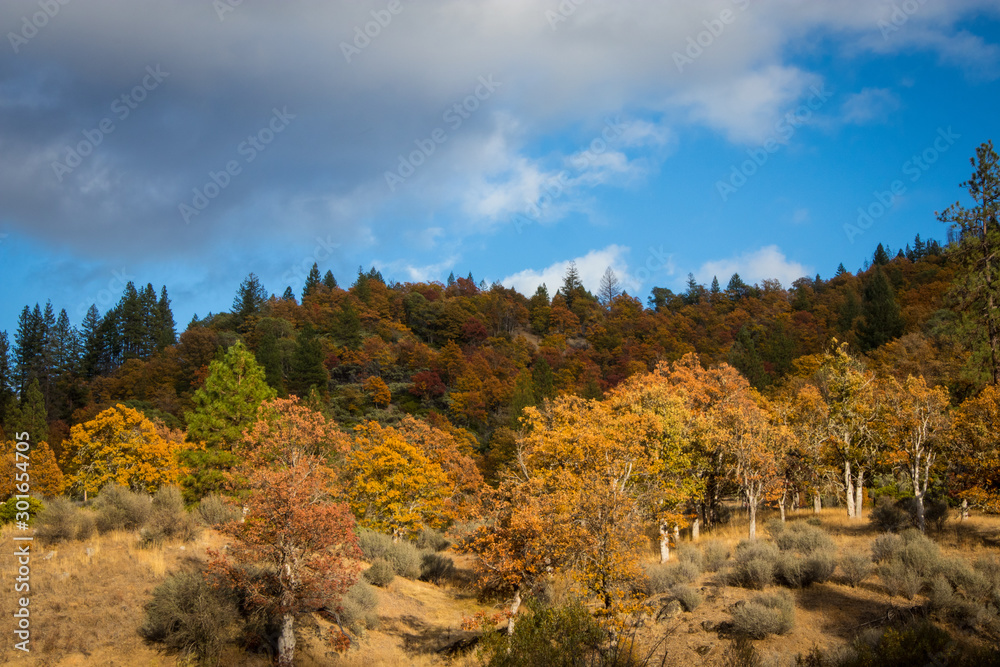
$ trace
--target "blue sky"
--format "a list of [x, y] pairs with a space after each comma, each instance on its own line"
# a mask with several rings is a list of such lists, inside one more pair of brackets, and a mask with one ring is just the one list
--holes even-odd
[[738, 272], [748, 281], [832, 275], [839, 263], [856, 271], [880, 241], [896, 250], [917, 235], [945, 239], [934, 213], [960, 198], [975, 146], [998, 135], [1000, 4], [994, 0], [821, 1], [769, 0], [462, 0], [282, 3], [130, 0], [5, 0], [0, 7], [0, 327], [13, 333], [21, 306], [50, 299], [78, 324], [91, 302], [106, 310], [117, 301], [126, 280], [167, 286], [181, 330], [194, 313], [227, 310], [242, 278], [255, 271], [270, 292], [297, 291], [313, 261], [348, 285], [360, 266], [375, 266], [394, 281], [445, 280], [451, 271], [533, 292], [540, 282], [557, 289], [568, 262], [575, 259], [586, 286], [593, 289], [610, 265], [630, 293], [645, 299], [654, 285], [681, 290], [690, 271], [703, 283]]

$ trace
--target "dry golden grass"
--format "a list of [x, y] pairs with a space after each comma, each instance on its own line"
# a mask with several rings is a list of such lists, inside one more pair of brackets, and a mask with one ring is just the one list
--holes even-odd
[[[206, 529], [194, 544], [141, 548], [135, 533], [113, 533], [78, 542], [45, 547], [34, 545], [31, 582], [32, 652], [28, 657], [13, 649], [11, 640], [0, 644], [0, 664], [69, 667], [79, 665], [179, 665], [188, 663], [145, 643], [137, 633], [143, 621], [143, 606], [155, 588], [169, 573], [206, 559], [206, 548], [220, 548], [225, 541], [218, 533]], [[332, 625], [318, 616], [301, 620], [296, 665], [313, 666], [336, 664], [348, 667], [410, 665], [471, 667], [478, 664], [473, 651], [451, 656], [449, 649], [475, 637], [461, 628], [463, 618], [490, 607], [478, 603], [470, 587], [458, 581], [438, 586], [397, 577], [386, 589], [378, 589], [380, 625], [342, 656], [332, 657], [321, 637]], [[831, 581], [794, 592], [797, 610], [796, 627], [787, 635], [755, 642], [763, 657], [787, 660], [816, 646], [830, 648], [848, 643], [867, 623], [876, 624], [892, 609], [906, 608], [923, 601], [889, 597], [875, 576], [855, 590], [835, 578]], [[718, 665], [729, 641], [714, 628], [730, 618], [728, 608], [754, 592], [719, 585], [718, 574], [704, 573], [696, 583], [706, 601], [693, 612], [684, 612], [643, 630], [653, 640], [668, 634], [669, 664]], [[1000, 517], [975, 517], [966, 523], [950, 520], [944, 530], [931, 534], [946, 554], [973, 559], [1000, 556]], [[823, 527], [833, 536], [839, 553], [865, 553], [877, 533], [865, 518], [849, 521], [843, 509], [830, 508], [818, 515]], [[719, 539], [732, 548], [747, 535], [746, 515], [734, 510], [732, 521], [703, 533], [702, 540]], [[231, 649], [221, 664], [267, 665], [267, 659]], [[0, 570], [5, 581], [13, 581], [16, 565], [10, 547], [0, 551]], [[10, 619], [15, 603], [13, 592], [0, 597], [0, 614]], [[473, 564], [471, 556], [450, 553], [461, 573], [468, 574]], [[814, 516], [810, 508], [789, 514], [788, 521], [804, 521]], [[775, 515], [763, 512], [757, 534], [766, 537], [765, 522]], [[11, 546], [13, 530], [4, 528], [0, 538]]]

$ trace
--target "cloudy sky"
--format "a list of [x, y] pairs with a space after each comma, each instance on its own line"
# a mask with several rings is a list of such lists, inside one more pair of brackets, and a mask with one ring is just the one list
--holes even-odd
[[540, 282], [556, 288], [568, 262], [575, 259], [587, 287], [596, 290], [601, 273], [610, 265], [630, 292], [645, 299], [654, 285], [680, 289], [690, 271], [703, 283], [738, 272], [750, 282], [775, 277], [785, 285], [802, 275], [832, 275], [839, 262], [856, 271], [880, 241], [896, 250], [915, 236], [945, 238], [934, 213], [959, 198], [976, 145], [997, 137], [1000, 68], [1000, 4], [995, 0], [565, 0], [385, 0], [342, 2], [311, 0], [2, 0], [0, 14], [0, 328], [12, 331], [21, 306], [50, 299], [78, 324], [91, 302], [106, 311], [127, 281], [167, 285], [181, 329], [192, 315], [228, 309], [240, 281], [252, 270], [278, 295], [289, 285], [298, 293], [313, 260], [349, 285], [361, 264], [397, 281], [444, 280], [451, 271], [532, 292]]

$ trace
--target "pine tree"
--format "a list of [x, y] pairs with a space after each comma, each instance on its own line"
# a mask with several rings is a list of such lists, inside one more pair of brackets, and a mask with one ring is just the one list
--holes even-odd
[[750, 287], [742, 279], [738, 273], [734, 273], [731, 277], [726, 290], [728, 296], [733, 300], [739, 300], [748, 296], [749, 295]]
[[695, 305], [700, 302], [704, 289], [697, 281], [692, 273], [689, 272], [686, 285], [687, 288], [684, 296], [684, 300], [687, 305]]
[[710, 289], [710, 292], [713, 302], [717, 300], [717, 298], [721, 293], [721, 289], [720, 284], [717, 277], [713, 275], [713, 278]]
[[571, 261], [564, 276], [564, 281], [563, 286], [560, 290], [566, 302], [567, 307], [571, 310], [575, 299], [581, 294], [585, 292], [575, 261]]
[[244, 333], [253, 329], [267, 301], [267, 292], [256, 275], [251, 272], [241, 284], [234, 299], [232, 309], [236, 322], [237, 330]]
[[958, 309], [964, 313], [974, 334], [973, 341], [976, 348], [985, 343], [986, 355], [974, 354], [973, 363], [985, 361], [991, 372], [993, 385], [1000, 385], [1000, 160], [990, 141], [980, 145], [971, 161], [974, 171], [970, 179], [960, 186], [966, 188], [975, 204], [973, 208], [967, 209], [956, 203], [939, 215], [938, 220], [947, 224], [958, 235], [954, 253], [958, 268], [951, 292]]
[[761, 390], [770, 384], [771, 380], [764, 367], [764, 363], [758, 348], [758, 337], [757, 332], [753, 331], [751, 325], [744, 325], [739, 331], [729, 353], [729, 363], [740, 372], [754, 388]]
[[156, 308], [155, 328], [156, 346], [157, 351], [161, 351], [172, 345], [176, 344], [177, 340], [175, 320], [171, 309], [166, 287], [162, 286]]
[[532, 368], [533, 390], [533, 395], [536, 401], [553, 398], [555, 394], [554, 387], [555, 382], [553, 373], [549, 364], [544, 357], [540, 356], [534, 363]]
[[6, 331], [0, 331], [0, 425], [6, 424], [8, 410], [11, 408], [11, 403], [15, 400], [14, 387], [14, 369], [11, 363], [8, 335]]
[[872, 263], [876, 266], [884, 266], [888, 264], [890, 260], [890, 254], [886, 247], [884, 247], [882, 243], [879, 243], [873, 255]]
[[533, 387], [534, 382], [532, 375], [528, 370], [523, 368], [518, 375], [516, 379], [510, 407], [510, 412], [511, 428], [517, 430], [520, 426], [520, 419], [525, 408], [538, 404], [537, 403]]
[[300, 397], [304, 397], [308, 395], [311, 388], [316, 387], [322, 392], [326, 392], [329, 379], [327, 371], [323, 365], [324, 357], [321, 343], [316, 337], [311, 325], [306, 325], [298, 336], [292, 358], [288, 381], [289, 390]]
[[44, 398], [37, 379], [33, 379], [21, 400], [19, 405], [15, 403], [9, 411], [4, 430], [9, 434], [28, 432], [31, 442], [48, 442], [49, 436], [48, 421]]
[[331, 290], [339, 286], [331, 270], [328, 270], [324, 276], [322, 281], [324, 285]]
[[847, 271], [842, 262], [838, 265], [835, 275], [835, 277], [839, 277], [847, 273]]
[[276, 337], [272, 332], [267, 332], [261, 337], [256, 350], [255, 357], [259, 365], [263, 368], [267, 384], [275, 390], [280, 397], [286, 395], [284, 384], [282, 358]]
[[196, 391], [192, 398], [195, 409], [185, 415], [189, 436], [193, 441], [203, 441], [212, 446], [228, 450], [242, 438], [243, 430], [253, 423], [260, 403], [275, 397], [275, 391], [266, 384], [264, 370], [258, 365], [253, 355], [241, 342], [237, 342], [228, 349], [222, 359], [211, 362], [208, 375], [203, 386]]
[[866, 280], [863, 288], [861, 310], [862, 318], [858, 328], [858, 341], [862, 352], [868, 352], [902, 335], [904, 326], [900, 308], [890, 283], [880, 265], [876, 265], [874, 271]]
[[32, 380], [42, 377], [44, 358], [43, 352], [46, 339], [45, 325], [40, 307], [36, 303], [33, 310], [26, 306], [22, 310], [14, 337], [15, 388], [19, 396], [23, 396]]
[[296, 301], [295, 295], [290, 286], [287, 286], [281, 298], [285, 301], [294, 302]]
[[317, 263], [314, 263], [306, 278], [302, 293], [302, 300], [304, 301], [313, 291], [318, 284], [320, 284], [320, 274]]
[[357, 310], [350, 300], [345, 299], [342, 303], [338, 314], [335, 333], [337, 338], [343, 346], [353, 350], [359, 349], [362, 341], [361, 330], [361, 321]]
[[455, 272], [451, 272], [447, 280], [446, 287], [450, 288], [455, 284], [456, 280], [454, 273]]

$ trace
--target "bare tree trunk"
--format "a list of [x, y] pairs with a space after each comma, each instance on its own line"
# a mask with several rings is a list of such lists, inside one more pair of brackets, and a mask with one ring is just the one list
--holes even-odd
[[858, 519], [862, 517], [863, 484], [864, 482], [864, 470], [860, 468], [857, 474], [857, 479], [855, 491], [856, 492], [855, 515]]
[[966, 521], [969, 517], [968, 503], [967, 499], [963, 499], [961, 504], [960, 521]]
[[845, 461], [844, 466], [844, 478], [846, 494], [847, 513], [849, 518], [855, 518], [855, 503], [853, 479], [851, 471], [851, 465], [850, 461]]
[[754, 540], [756, 537], [756, 512], [757, 510], [756, 503], [748, 502], [749, 520], [749, 539]]
[[283, 615], [281, 623], [281, 633], [278, 640], [278, 663], [279, 667], [292, 667], [293, 663], [296, 643], [294, 633], [294, 617], [290, 612]]
[[815, 492], [813, 498], [813, 508], [814, 514], [820, 514], [822, 509], [822, 498], [819, 492]]
[[786, 513], [785, 502], [787, 494], [787, 490], [782, 492], [782, 495], [779, 501], [780, 517], [781, 522], [784, 523], [786, 520]]
[[512, 636], [514, 629], [515, 619], [521, 603], [520, 589], [517, 589], [514, 594], [512, 604], [511, 603], [510, 616], [507, 628], [507, 634]]
[[692, 523], [691, 528], [691, 537], [692, 541], [697, 542], [700, 537], [700, 517], [695, 517]]
[[800, 508], [800, 493], [796, 490], [793, 495], [792, 504], [792, 508], [793, 512], [797, 512]]
[[679, 546], [680, 540], [680, 528], [678, 524], [674, 524], [673, 530], [673, 534], [674, 542], [675, 547]]
[[669, 536], [666, 524], [661, 522], [659, 527], [660, 537], [660, 563], [664, 563], [668, 562], [670, 557]]

